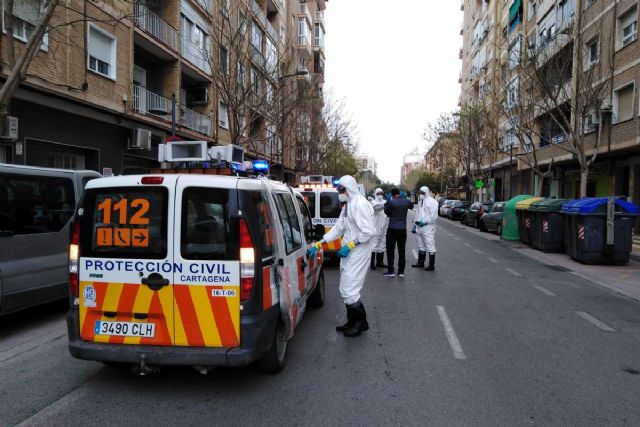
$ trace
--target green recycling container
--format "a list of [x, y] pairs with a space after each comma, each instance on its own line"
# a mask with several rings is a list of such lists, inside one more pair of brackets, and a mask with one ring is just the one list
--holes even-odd
[[530, 198], [522, 200], [516, 203], [516, 212], [518, 219], [518, 228], [520, 239], [523, 243], [530, 244], [532, 243], [533, 215], [533, 213], [529, 211], [531, 204], [545, 199], [541, 197], [530, 197]]
[[518, 227], [518, 218], [516, 212], [516, 204], [521, 201], [531, 198], [533, 196], [527, 195], [520, 195], [514, 197], [508, 201], [504, 208], [502, 226], [502, 233], [501, 237], [503, 240], [514, 241], [520, 240], [520, 237]]
[[564, 252], [564, 216], [560, 212], [564, 203], [568, 201], [567, 199], [561, 199], [549, 198], [532, 203], [528, 210], [533, 219], [531, 234], [532, 239], [531, 243], [533, 247], [544, 252]]

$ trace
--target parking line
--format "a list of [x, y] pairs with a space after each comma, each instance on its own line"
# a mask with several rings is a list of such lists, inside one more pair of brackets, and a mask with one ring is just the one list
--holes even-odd
[[461, 239], [459, 237], [455, 236], [452, 238], [457, 241], [460, 241]]
[[535, 288], [541, 292], [548, 296], [556, 296], [556, 294], [549, 290], [539, 285], [534, 285], [534, 289]]
[[491, 257], [487, 257], [488, 260], [492, 262], [497, 264], [498, 262], [497, 260]]
[[513, 275], [517, 277], [525, 277], [522, 274], [510, 268], [505, 268], [506, 271]]
[[451, 323], [449, 319], [443, 306], [436, 306], [448, 340], [454, 356], [457, 359], [462, 360], [467, 359], [465, 355]]
[[474, 249], [475, 252], [479, 254], [484, 254], [484, 252], [478, 249]]
[[579, 311], [575, 311], [576, 314], [593, 325], [604, 331], [611, 332], [615, 332], [615, 330], [589, 314], [585, 312]]
[[418, 253], [415, 249], [413, 250], [412, 251], [412, 252], [414, 256], [414, 257], [417, 261], [418, 257]]

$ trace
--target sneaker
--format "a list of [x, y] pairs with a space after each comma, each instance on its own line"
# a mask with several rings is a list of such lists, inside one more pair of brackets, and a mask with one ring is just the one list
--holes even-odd
[[398, 276], [400, 278], [404, 278], [404, 274], [403, 273], [399, 273]]
[[391, 272], [385, 272], [384, 275], [384, 277], [388, 277], [393, 278], [395, 277], [395, 273]]

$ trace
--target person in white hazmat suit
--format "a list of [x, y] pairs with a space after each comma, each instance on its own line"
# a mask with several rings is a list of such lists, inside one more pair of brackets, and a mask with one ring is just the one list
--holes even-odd
[[371, 202], [374, 210], [374, 223], [376, 234], [373, 239], [372, 247], [371, 262], [370, 268], [375, 271], [377, 267], [385, 268], [384, 261], [384, 254], [386, 251], [386, 234], [389, 220], [387, 216], [384, 212], [384, 207], [386, 202], [385, 195], [382, 189], [377, 188], [375, 192], [375, 199]]
[[411, 266], [415, 268], [424, 268], [427, 254], [429, 255], [429, 263], [425, 270], [430, 271], [435, 271], [435, 261], [436, 249], [435, 242], [436, 222], [438, 215], [438, 202], [432, 197], [428, 187], [424, 186], [420, 188], [419, 195], [420, 199], [414, 225], [412, 232], [416, 234], [419, 252], [417, 263]]
[[314, 242], [309, 248], [309, 256], [313, 256], [321, 248], [323, 243], [333, 241], [341, 237], [343, 238], [343, 245], [336, 255], [341, 258], [339, 291], [347, 309], [347, 322], [343, 325], [335, 327], [337, 331], [343, 332], [345, 336], [350, 337], [358, 336], [369, 328], [365, 308], [360, 298], [360, 293], [364, 283], [371, 254], [371, 248], [372, 240], [376, 233], [373, 219], [374, 215], [372, 205], [365, 197], [361, 195], [356, 181], [352, 176], [346, 175], [340, 178], [338, 187], [339, 199], [344, 204], [336, 224], [319, 242]]

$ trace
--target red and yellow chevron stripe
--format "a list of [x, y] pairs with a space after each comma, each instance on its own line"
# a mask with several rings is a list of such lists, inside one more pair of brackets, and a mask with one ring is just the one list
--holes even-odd
[[[332, 242], [324, 243], [323, 244], [323, 251], [335, 252], [341, 249], [342, 245], [342, 239], [340, 238]], [[332, 228], [330, 227], [325, 226], [325, 232], [327, 232]]]

